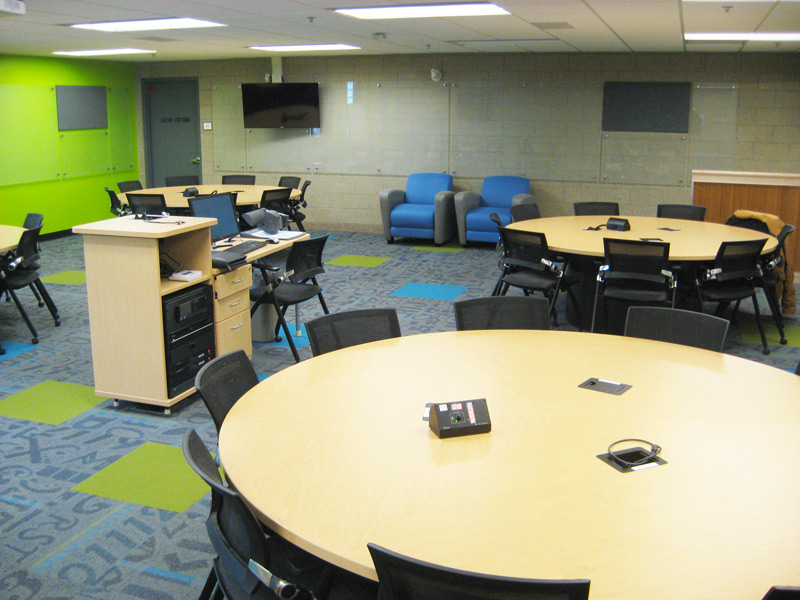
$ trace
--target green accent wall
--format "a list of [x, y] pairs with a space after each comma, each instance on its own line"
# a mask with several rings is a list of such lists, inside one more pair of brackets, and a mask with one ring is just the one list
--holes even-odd
[[[0, 107], [4, 112], [4, 126], [0, 132], [0, 224], [22, 225], [28, 211], [44, 214], [43, 234], [71, 229], [75, 225], [110, 218], [109, 199], [104, 187], [116, 190], [117, 181], [139, 179], [135, 103], [135, 70], [132, 64], [97, 60], [25, 57], [0, 55]], [[56, 85], [89, 86], [106, 86], [110, 126], [105, 130], [58, 131], [55, 92]]]

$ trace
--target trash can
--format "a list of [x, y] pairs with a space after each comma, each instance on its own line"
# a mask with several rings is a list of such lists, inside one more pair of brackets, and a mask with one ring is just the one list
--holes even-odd
[[[278, 321], [275, 309], [272, 304], [262, 303], [251, 318], [252, 341], [261, 343], [274, 341], [275, 336], [275, 327]], [[255, 303], [251, 301], [251, 308]]]

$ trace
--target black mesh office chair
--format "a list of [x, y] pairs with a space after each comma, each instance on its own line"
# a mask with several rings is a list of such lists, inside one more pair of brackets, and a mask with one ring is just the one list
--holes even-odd
[[206, 363], [197, 373], [195, 379], [195, 387], [209, 411], [218, 433], [227, 414], [233, 406], [242, 396], [259, 382], [258, 378], [248, 357], [244, 350], [239, 349], [219, 356]]
[[392, 308], [354, 310], [321, 316], [306, 323], [306, 329], [314, 357], [325, 353], [352, 346], [402, 336], [396, 310]]
[[[786, 238], [795, 231], [795, 225], [785, 224], [777, 235], [778, 245], [775, 251], [767, 255], [761, 255], [761, 277], [754, 279], [755, 288], [762, 288], [770, 308], [773, 319], [779, 334], [779, 341], [782, 346], [788, 343], [784, 330], [784, 321], [780, 298], [780, 289], [783, 285], [782, 271], [786, 268], [794, 268], [788, 261], [785, 245]], [[726, 224], [762, 232], [766, 234], [771, 233], [765, 222], [756, 218], [739, 218], [734, 215], [727, 220]]]
[[255, 265], [261, 270], [265, 285], [251, 288], [250, 297], [253, 302], [251, 309], [252, 316], [261, 304], [268, 303], [272, 304], [276, 310], [278, 321], [276, 325], [276, 340], [280, 341], [280, 337], [277, 337], [278, 329], [282, 328], [296, 362], [301, 361], [285, 319], [285, 314], [289, 306], [295, 306], [295, 319], [299, 328], [299, 304], [316, 296], [319, 300], [325, 314], [330, 312], [326, 304], [316, 276], [325, 272], [322, 259], [322, 254], [329, 235], [294, 242], [288, 253], [285, 272], [260, 262]]
[[294, 189], [289, 187], [283, 187], [275, 189], [263, 191], [260, 203], [260, 208], [276, 211], [287, 215], [290, 222], [294, 222], [299, 231], [306, 231], [301, 222], [305, 218], [305, 214], [299, 219], [297, 215], [299, 214], [296, 207], [296, 200], [294, 203], [289, 199]]
[[243, 174], [231, 174], [227, 175], [223, 175], [220, 182], [224, 185], [255, 185], [256, 177], [255, 175]]
[[657, 217], [699, 221], [705, 221], [706, 210], [706, 206], [682, 204], [657, 204]]
[[130, 192], [126, 194], [129, 205], [133, 214], [162, 215], [169, 215], [164, 194], [148, 194], [142, 193]]
[[278, 183], [278, 186], [283, 187], [287, 187], [295, 189], [299, 189], [300, 187], [301, 178], [293, 176], [281, 176]]
[[549, 302], [549, 313], [555, 318], [555, 305], [563, 275], [563, 272], [548, 249], [546, 237], [543, 233], [525, 231], [501, 227], [499, 231], [503, 254], [500, 260], [501, 274], [495, 287], [495, 296], [505, 296], [510, 286], [520, 288], [526, 296], [535, 291], [543, 293]]
[[120, 193], [125, 193], [133, 191], [137, 191], [143, 189], [143, 186], [139, 180], [131, 180], [127, 181], [119, 182], [117, 185]]
[[54, 320], [56, 326], [60, 326], [60, 317], [56, 307], [45, 287], [39, 279], [40, 257], [37, 250], [38, 238], [41, 228], [39, 227], [24, 230], [22, 234], [16, 250], [0, 259], [0, 293], [6, 292], [14, 302], [30, 331], [32, 335], [32, 344], [38, 344], [38, 334], [26, 311], [14, 291], [31, 286], [35, 286], [40, 298], [44, 300]]
[[605, 215], [612, 216], [616, 216], [620, 214], [619, 208], [619, 204], [615, 202], [588, 201], [586, 202], [577, 202], [573, 204], [574, 215], [577, 216]]
[[628, 337], [634, 337], [680, 344], [719, 352], [723, 350], [729, 323], [726, 319], [699, 312], [664, 307], [642, 306], [631, 306], [628, 310], [624, 334]]
[[673, 308], [675, 303], [675, 279], [669, 267], [669, 242], [651, 242], [610, 238], [604, 238], [604, 263], [598, 271], [591, 327], [590, 331], [595, 331], [599, 301], [602, 296], [606, 310], [606, 320], [608, 321], [607, 299], [628, 302], [634, 304], [668, 304]]
[[525, 579], [484, 574], [448, 568], [401, 555], [370, 542], [368, 546], [378, 576], [379, 584], [378, 600], [588, 600], [590, 584], [589, 579], [559, 580]]
[[536, 203], [524, 203], [510, 206], [511, 220], [512, 222], [516, 222], [533, 219], [541, 218], [540, 210]]
[[731, 302], [735, 302], [731, 317], [733, 321], [743, 298], [752, 298], [756, 320], [762, 342], [763, 354], [770, 354], [762, 324], [756, 291], [756, 281], [763, 276], [760, 265], [761, 252], [767, 240], [757, 240], [722, 242], [717, 253], [712, 268], [700, 269], [696, 272], [695, 284], [701, 308], [704, 312], [703, 302], [718, 302], [717, 313], [718, 317]]
[[169, 176], [165, 177], [165, 186], [169, 187], [184, 186], [195, 186], [200, 184], [199, 176], [195, 175], [179, 175], [175, 176]]
[[118, 196], [114, 191], [106, 187], [105, 190], [108, 194], [110, 198], [110, 212], [116, 216], [123, 216], [127, 214], [130, 214], [126, 207], [123, 205]]
[[[235, 489], [224, 481], [212, 456], [195, 430], [189, 429], [183, 439], [183, 454], [189, 465], [211, 488], [211, 509], [206, 525], [210, 540], [217, 555], [200, 596], [200, 600], [217, 599], [221, 591], [226, 600], [273, 600], [277, 598], [295, 598], [302, 600], [327, 597], [334, 571], [325, 563], [273, 535], [265, 534], [258, 521]], [[282, 493], [277, 485], [275, 493]]]
[[454, 310], [457, 330], [505, 329], [534, 329], [547, 330], [551, 329], [550, 320], [550, 307], [547, 298], [523, 296], [492, 296], [465, 300], [454, 302]]

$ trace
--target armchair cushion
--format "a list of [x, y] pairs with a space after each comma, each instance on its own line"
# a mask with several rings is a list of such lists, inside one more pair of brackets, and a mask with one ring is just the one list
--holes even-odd
[[487, 206], [509, 208], [512, 204], [514, 197], [519, 194], [530, 194], [530, 182], [527, 178], [512, 176], [492, 176], [484, 178], [481, 194], [481, 206]]

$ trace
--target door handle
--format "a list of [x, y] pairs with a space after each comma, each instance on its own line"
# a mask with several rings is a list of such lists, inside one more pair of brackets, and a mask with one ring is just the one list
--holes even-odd
[[201, 158], [202, 157], [198, 156], [190, 160], [190, 162], [193, 164], [200, 164], [201, 162]]

